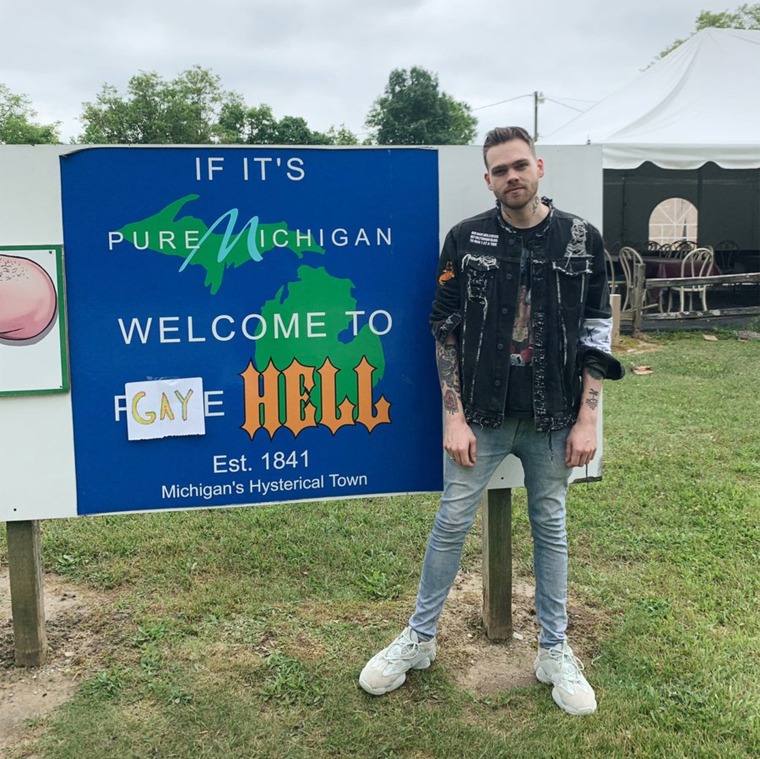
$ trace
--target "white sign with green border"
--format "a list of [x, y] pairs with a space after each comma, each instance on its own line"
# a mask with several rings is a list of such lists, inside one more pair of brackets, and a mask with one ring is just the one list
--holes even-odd
[[65, 323], [62, 248], [59, 244], [46, 246], [0, 246], [0, 395], [41, 394], [67, 392], [69, 385]]

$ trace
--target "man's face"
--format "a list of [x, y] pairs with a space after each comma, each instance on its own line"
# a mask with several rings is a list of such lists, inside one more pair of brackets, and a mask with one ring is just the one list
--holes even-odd
[[543, 160], [534, 156], [529, 145], [521, 139], [514, 139], [490, 148], [486, 155], [486, 163], [488, 170], [485, 175], [485, 180], [489, 189], [501, 203], [505, 207], [516, 210], [526, 207], [537, 194], [539, 180], [544, 174]]

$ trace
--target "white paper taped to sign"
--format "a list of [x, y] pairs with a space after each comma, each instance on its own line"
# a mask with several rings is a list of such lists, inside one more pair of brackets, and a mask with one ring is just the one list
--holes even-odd
[[205, 435], [204, 395], [202, 377], [178, 379], [166, 379], [126, 383], [125, 388], [127, 407], [127, 431], [129, 440], [139, 440], [156, 439], [174, 436]]

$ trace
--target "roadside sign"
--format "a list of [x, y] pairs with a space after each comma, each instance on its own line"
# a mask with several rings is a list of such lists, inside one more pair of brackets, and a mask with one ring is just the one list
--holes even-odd
[[86, 514], [440, 490], [440, 402], [427, 317], [438, 250], [438, 173], [435, 150], [175, 148], [90, 148], [61, 157], [63, 224], [70, 335], [73, 421], [78, 512]]

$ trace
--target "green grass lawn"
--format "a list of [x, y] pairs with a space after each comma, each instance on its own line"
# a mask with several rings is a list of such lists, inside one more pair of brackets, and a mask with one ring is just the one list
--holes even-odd
[[[431, 670], [412, 674], [404, 687], [383, 698], [370, 697], [358, 688], [357, 676], [366, 659], [401, 631], [413, 603], [425, 540], [438, 503], [435, 495], [49, 521], [42, 523], [44, 568], [101, 591], [104, 600], [91, 622], [101, 643], [82, 666], [83, 678], [74, 696], [52, 715], [29, 726], [29, 740], [10, 749], [9, 759], [31, 756], [77, 759], [280, 757], [550, 758], [577, 757], [727, 758], [760, 756], [760, 341], [741, 341], [718, 331], [718, 342], [682, 332], [653, 338], [651, 353], [617, 351], [627, 368], [646, 363], [654, 372], [605, 385], [605, 450], [603, 482], [572, 486], [568, 502], [571, 604], [593, 610], [599, 624], [586, 674], [597, 691], [599, 710], [593, 717], [569, 718], [552, 703], [549, 688], [536, 684], [488, 698], [460, 687], [443, 645]], [[514, 493], [515, 572], [527, 575], [532, 552], [522, 492]], [[476, 570], [481, 556], [478, 526], [467, 543], [464, 565]]]

